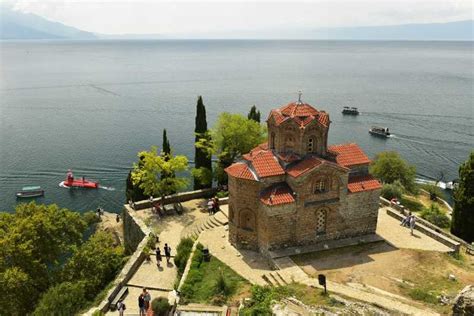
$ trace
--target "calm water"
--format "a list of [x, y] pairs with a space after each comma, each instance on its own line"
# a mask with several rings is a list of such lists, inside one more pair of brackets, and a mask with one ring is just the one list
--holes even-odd
[[[203, 94], [210, 126], [222, 110], [246, 114], [255, 103], [265, 118], [270, 109], [296, 100], [297, 90], [302, 89], [304, 101], [329, 112], [331, 118], [330, 143], [357, 142], [371, 156], [382, 150], [397, 150], [411, 163], [416, 165], [418, 174], [434, 178], [441, 170], [449, 181], [456, 177], [459, 163], [465, 160], [474, 146], [473, 79], [473, 44], [468, 42], [382, 42], [268, 41], [118, 41], [56, 42], [0, 42], [0, 115], [0, 210], [11, 211], [16, 203], [14, 193], [24, 185], [40, 185], [46, 189], [45, 197], [37, 200], [82, 211], [102, 206], [111, 211], [119, 211], [124, 200], [125, 178], [139, 151], [161, 143], [162, 128], [166, 128], [175, 153], [188, 155], [193, 160], [193, 134], [196, 96]], [[108, 189], [90, 190], [69, 190], [58, 186], [69, 167], [77, 174], [98, 180]], [[368, 136], [368, 129], [372, 124], [390, 127], [394, 137], [386, 140]], [[343, 117], [340, 111], [345, 105], [358, 107], [363, 113], [357, 117]]]

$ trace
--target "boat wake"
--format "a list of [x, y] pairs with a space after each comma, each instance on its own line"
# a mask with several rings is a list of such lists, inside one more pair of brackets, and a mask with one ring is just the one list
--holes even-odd
[[111, 187], [103, 186], [99, 185], [99, 188], [102, 189], [109, 191], [115, 191], [115, 188]]
[[59, 187], [70, 189], [71, 188], [65, 185], [65, 181], [63, 181], [59, 183]]

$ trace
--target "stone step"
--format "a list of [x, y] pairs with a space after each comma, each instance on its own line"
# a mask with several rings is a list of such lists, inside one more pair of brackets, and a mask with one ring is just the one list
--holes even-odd
[[285, 284], [281, 282], [275, 272], [270, 272], [269, 274], [272, 279], [273, 277], [274, 284], [276, 284], [277, 286], [281, 286]]
[[277, 276], [280, 281], [281, 284], [283, 285], [287, 285], [291, 283], [292, 282], [287, 282], [282, 276], [280, 271], [276, 270], [278, 271], [275, 271], [276, 276]]
[[275, 286], [274, 282], [268, 275], [268, 273], [264, 274], [262, 276], [263, 279], [268, 285], [273, 287], [274, 286]]
[[224, 225], [228, 223], [228, 218], [224, 212], [222, 211], [221, 211], [212, 216], [216, 219], [217, 223], [218, 222], [222, 225]]
[[210, 221], [214, 226], [215, 227], [223, 225], [216, 219], [217, 218], [213, 216], [213, 217], [210, 218]]

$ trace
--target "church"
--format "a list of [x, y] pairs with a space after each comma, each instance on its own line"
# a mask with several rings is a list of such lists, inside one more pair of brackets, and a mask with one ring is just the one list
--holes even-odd
[[226, 168], [229, 191], [229, 237], [231, 244], [238, 248], [257, 250], [265, 254], [270, 251], [289, 247], [309, 245], [326, 241], [375, 234], [381, 184], [367, 172], [371, 161], [357, 144], [353, 143], [328, 146], [328, 135], [330, 124], [329, 114], [301, 101], [301, 93], [299, 100], [272, 110], [267, 118], [268, 134], [268, 141], [254, 148], [239, 161]]

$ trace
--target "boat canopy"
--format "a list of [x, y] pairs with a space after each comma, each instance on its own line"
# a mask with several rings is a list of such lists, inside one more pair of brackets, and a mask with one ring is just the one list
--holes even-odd
[[39, 186], [25, 186], [27, 187], [23, 187], [22, 190], [23, 191], [34, 191], [41, 190], [41, 187]]

